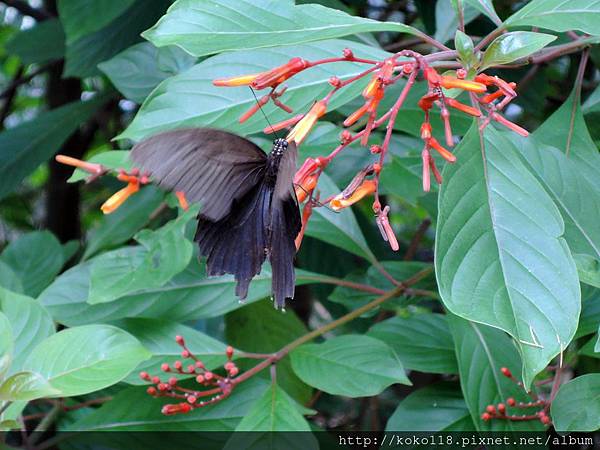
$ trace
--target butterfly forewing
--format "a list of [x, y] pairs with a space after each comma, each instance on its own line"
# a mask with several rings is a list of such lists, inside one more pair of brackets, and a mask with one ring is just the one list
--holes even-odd
[[137, 144], [132, 150], [132, 159], [144, 171], [150, 172], [153, 179], [168, 189], [183, 192], [189, 201], [200, 203], [202, 217], [215, 221], [221, 220], [229, 214], [234, 201], [239, 200], [263, 178], [267, 157], [261, 149], [246, 139], [224, 131], [212, 129], [186, 129], [161, 133]]

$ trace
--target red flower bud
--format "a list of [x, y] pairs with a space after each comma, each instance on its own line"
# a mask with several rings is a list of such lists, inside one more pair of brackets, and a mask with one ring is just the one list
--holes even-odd
[[515, 406], [516, 402], [514, 398], [510, 397], [507, 400], [507, 404], [510, 406]]
[[233, 347], [231, 346], [227, 346], [226, 351], [226, 355], [228, 359], [231, 359], [233, 355], [234, 351]]
[[184, 338], [182, 336], [178, 335], [175, 338], [176, 342], [181, 346], [185, 345]]
[[179, 404], [170, 404], [163, 406], [162, 411], [161, 409], [162, 414], [167, 415], [172, 415], [182, 413], [188, 413], [192, 408], [190, 404], [188, 403], [181, 403]]
[[502, 403], [499, 403], [497, 406], [498, 412], [501, 414], [505, 414], [506, 410], [506, 406]]
[[508, 368], [504, 367], [503, 366], [500, 370], [503, 375], [509, 378], [512, 378], [512, 374], [511, 372]]
[[491, 414], [495, 414], [496, 412], [496, 407], [495, 409], [494, 405], [489, 405], [486, 407], [486, 411]]
[[169, 372], [170, 371], [170, 367], [168, 363], [163, 363], [161, 366], [161, 370], [165, 372]]
[[147, 391], [146, 391], [148, 394], [153, 396], [157, 394], [157, 391], [155, 387], [148, 387]]
[[483, 421], [489, 421], [491, 418], [490, 414], [486, 413], [483, 413], [481, 417]]

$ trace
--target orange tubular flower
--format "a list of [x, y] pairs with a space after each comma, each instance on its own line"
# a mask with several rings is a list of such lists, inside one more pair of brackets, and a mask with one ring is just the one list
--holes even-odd
[[348, 195], [346, 192], [342, 192], [330, 201], [330, 206], [334, 211], [338, 211], [352, 205], [368, 195], [372, 194], [376, 191], [377, 185], [376, 181], [372, 179], [365, 179], [359, 186]]
[[178, 200], [178, 202], [181, 207], [185, 212], [189, 209], [189, 205], [183, 191], [176, 191], [175, 194]]
[[306, 227], [312, 213], [312, 209], [313, 207], [312, 202], [308, 202], [303, 209], [301, 223], [301, 229], [296, 238], [295, 241], [296, 250], [299, 250], [304, 236]]
[[311, 174], [302, 180], [302, 182], [296, 185], [295, 190], [296, 196], [299, 203], [303, 203], [317, 185], [319, 176], [318, 174]]
[[128, 182], [128, 185], [111, 196], [101, 207], [102, 212], [105, 214], [109, 214], [113, 212], [117, 209], [133, 194], [139, 191], [139, 180], [132, 177], [132, 180]]
[[213, 80], [213, 85], [218, 86], [241, 86], [248, 85], [257, 90], [263, 89], [267, 87], [275, 87], [281, 83], [309, 66], [309, 62], [299, 57], [291, 58], [287, 63], [270, 70], [256, 74], [245, 75], [223, 79], [219, 79]]
[[458, 110], [475, 117], [481, 117], [481, 112], [475, 108], [464, 104], [452, 98], [447, 97], [449, 98], [445, 98], [445, 102], [451, 107]]
[[81, 169], [93, 175], [101, 175], [107, 170], [101, 164], [91, 163], [84, 161], [71, 157], [64, 155], [56, 155], [55, 160], [60, 163]]
[[449, 151], [440, 145], [438, 141], [433, 137], [431, 137], [427, 142], [427, 143], [430, 147], [434, 149], [446, 160], [451, 163], [453, 163], [456, 161], [456, 157]]
[[295, 142], [298, 146], [303, 141], [321, 116], [322, 117], [326, 112], [328, 103], [322, 100], [317, 102], [316, 102], [306, 115], [299, 121], [286, 137], [287, 142]]
[[387, 206], [376, 216], [376, 224], [377, 224], [381, 234], [384, 241], [388, 242], [390, 246], [393, 251], [398, 251], [399, 247], [398, 241], [392, 228], [389, 222], [388, 215], [390, 208], [391, 207]]
[[458, 79], [459, 78], [448, 76], [442, 76], [441, 79], [440, 85], [444, 88], [448, 89], [457, 88], [467, 91], [477, 93], [483, 93], [487, 91], [486, 85], [475, 81]]

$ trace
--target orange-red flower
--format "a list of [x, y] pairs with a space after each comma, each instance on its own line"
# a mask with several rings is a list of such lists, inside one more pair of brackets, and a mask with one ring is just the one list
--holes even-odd
[[350, 206], [359, 201], [363, 198], [375, 192], [377, 187], [377, 182], [373, 179], [365, 179], [357, 188], [348, 193], [345, 191], [339, 194], [330, 201], [330, 206], [334, 211], [338, 211], [349, 206]]
[[433, 137], [432, 137], [428, 139], [427, 143], [430, 147], [434, 149], [446, 160], [451, 163], [455, 163], [456, 159], [455, 155], [440, 145], [438, 141]]
[[446, 97], [445, 101], [447, 105], [453, 108], [475, 117], [481, 117], [481, 112], [477, 109], [472, 107], [464, 104], [452, 98]]
[[178, 202], [181, 208], [186, 211], [189, 209], [189, 205], [183, 191], [176, 191], [175, 194], [178, 200]]
[[441, 87], [448, 89], [456, 88], [471, 92], [478, 93], [486, 92], [487, 89], [485, 84], [477, 81], [467, 80], [451, 76], [446, 76], [438, 74], [436, 70], [431, 67], [427, 67], [424, 71], [424, 75], [430, 86], [431, 87]]
[[293, 142], [298, 145], [303, 141], [319, 119], [321, 117], [327, 112], [327, 102], [323, 100], [316, 102], [306, 115], [297, 123], [287, 136], [286, 139], [289, 142]]
[[312, 202], [307, 202], [303, 209], [301, 223], [301, 229], [296, 238], [295, 241], [296, 250], [299, 250], [304, 236], [306, 227], [312, 213], [312, 209], [313, 207]]
[[294, 57], [284, 64], [270, 70], [256, 74], [252, 74], [213, 80], [213, 85], [218, 86], [241, 86], [248, 85], [257, 90], [260, 90], [269, 87], [273, 88], [309, 66], [310, 62], [298, 57]]
[[109, 214], [113, 212], [121, 206], [130, 196], [139, 191], [139, 179], [136, 178], [131, 181], [129, 181], [126, 187], [120, 190], [114, 194], [107, 200], [104, 203], [101, 207], [102, 212], [105, 214]]

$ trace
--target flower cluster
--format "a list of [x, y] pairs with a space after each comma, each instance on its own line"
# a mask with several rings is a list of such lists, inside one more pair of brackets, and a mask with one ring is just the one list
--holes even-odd
[[[270, 101], [287, 112], [292, 113], [291, 107], [283, 104], [280, 99], [286, 88], [282, 83], [303, 71], [315, 66], [342, 61], [348, 61], [366, 64], [370, 67], [357, 75], [344, 80], [334, 76], [328, 81], [332, 88], [324, 98], [316, 100], [308, 112], [299, 114], [265, 129], [266, 134], [291, 127], [286, 139], [299, 145], [303, 142], [314, 126], [327, 113], [329, 100], [342, 88], [366, 77], [371, 77], [362, 92], [363, 104], [343, 120], [344, 127], [353, 127], [361, 121], [361, 130], [353, 134], [349, 129], [345, 129], [340, 136], [340, 145], [327, 156], [306, 159], [294, 178], [298, 201], [307, 203], [303, 213], [303, 230], [314, 206], [328, 205], [332, 210], [337, 211], [350, 206], [368, 196], [374, 196], [373, 207], [375, 219], [384, 240], [388, 242], [393, 250], [398, 250], [398, 244], [388, 218], [389, 206], [382, 207], [379, 198], [379, 181], [397, 114], [419, 74], [427, 84], [428, 90], [417, 103], [425, 115], [420, 132], [424, 145], [422, 152], [423, 170], [423, 190], [430, 191], [430, 174], [441, 184], [442, 178], [431, 152], [435, 151], [447, 162], [454, 163], [457, 157], [446, 148], [453, 147], [455, 143], [450, 121], [450, 109], [457, 110], [479, 119], [482, 130], [492, 120], [524, 136], [528, 134], [526, 130], [511, 122], [499, 113], [516, 95], [516, 84], [482, 73], [470, 80], [465, 69], [458, 69], [455, 74], [441, 74], [427, 62], [427, 57], [410, 50], [403, 50], [382, 61], [377, 61], [356, 57], [350, 49], [344, 49], [342, 57], [311, 61], [296, 57], [282, 65], [261, 73], [214, 80], [214, 86], [248, 86], [257, 90], [270, 88], [270, 92], [261, 98], [256, 105], [241, 116], [240, 121], [245, 121], [261, 107]], [[382, 144], [368, 147], [373, 155], [379, 155], [378, 161], [360, 170], [350, 184], [340, 193], [320, 203], [315, 195], [315, 190], [321, 173], [337, 154], [353, 142], [358, 141], [367, 147], [372, 131], [386, 123], [386, 134]], [[405, 86], [391, 109], [381, 115], [378, 109], [389, 87], [401, 79], [406, 79]], [[444, 127], [444, 146], [434, 137], [430, 118], [433, 108], [438, 108]], [[453, 98], [462, 91], [471, 94], [472, 107]]]
[[[543, 424], [549, 426], [552, 422], [549, 414], [550, 403], [548, 400], [542, 399], [532, 392], [526, 392], [532, 401], [526, 402], [518, 402], [512, 397], [507, 398], [505, 403], [498, 403], [497, 405], [489, 404], [481, 416], [482, 420], [487, 421], [494, 419], [517, 421], [539, 421]], [[508, 368], [502, 366], [501, 373], [523, 389], [523, 384], [514, 377]], [[509, 407], [513, 409], [530, 410], [528, 414], [509, 414], [508, 409]], [[534, 412], [530, 411], [535, 408]]]
[[163, 405], [162, 414], [169, 415], [187, 413], [194, 409], [216, 403], [229, 396], [235, 387], [234, 378], [239, 373], [239, 369], [232, 360], [234, 349], [229, 345], [226, 350], [227, 361], [223, 367], [226, 375], [221, 375], [206, 368], [203, 362], [194, 355], [186, 346], [183, 336], [176, 336], [176, 341], [182, 348], [181, 357], [191, 361], [185, 367], [183, 362], [178, 360], [171, 365], [164, 363], [160, 367], [164, 373], [173, 375], [177, 374], [189, 376], [193, 376], [201, 389], [190, 389], [181, 386], [178, 377], [170, 376], [167, 380], [163, 380], [158, 376], [152, 376], [145, 372], [140, 372], [140, 379], [151, 382], [153, 386], [148, 387], [147, 393], [154, 397], [167, 397], [182, 400], [178, 403]]

